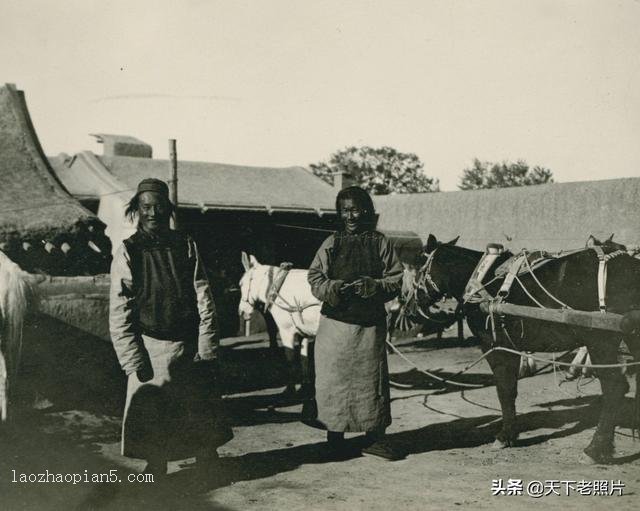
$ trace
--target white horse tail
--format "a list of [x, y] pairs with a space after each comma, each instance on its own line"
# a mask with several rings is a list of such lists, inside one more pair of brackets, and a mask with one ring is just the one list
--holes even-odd
[[20, 267], [0, 251], [0, 421], [6, 421], [8, 416], [8, 409], [11, 393], [11, 386], [15, 381], [22, 350], [22, 334], [24, 320], [29, 307], [29, 303], [33, 295], [33, 289]]

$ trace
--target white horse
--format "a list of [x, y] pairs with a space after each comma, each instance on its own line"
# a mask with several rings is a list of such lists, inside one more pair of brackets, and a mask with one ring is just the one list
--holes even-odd
[[289, 269], [278, 292], [270, 300], [269, 295], [274, 281], [278, 281], [286, 270], [279, 267], [260, 264], [254, 256], [248, 256], [243, 251], [242, 260], [245, 272], [240, 281], [241, 297], [239, 308], [239, 313], [245, 321], [250, 320], [258, 302], [268, 305], [268, 309], [278, 327], [288, 364], [288, 375], [285, 393], [290, 394], [295, 392], [295, 367], [296, 347], [300, 348], [300, 359], [303, 381], [303, 393], [313, 382], [313, 363], [311, 359], [313, 351], [313, 342], [317, 333], [320, 316], [321, 302], [313, 296], [307, 278], [308, 270]]
[[[277, 294], [269, 300], [272, 285], [286, 270], [280, 267], [264, 265], [260, 264], [254, 256], [249, 256], [242, 252], [242, 263], [246, 272], [240, 280], [241, 298], [238, 311], [245, 321], [250, 320], [255, 309], [256, 303], [267, 304], [279, 331], [288, 364], [288, 377], [285, 394], [295, 393], [295, 368], [296, 348], [300, 348], [300, 363], [302, 371], [302, 392], [304, 396], [309, 387], [313, 385], [313, 344], [318, 328], [322, 303], [314, 297], [307, 279], [308, 271], [295, 269], [289, 270]], [[400, 308], [400, 301], [395, 298], [384, 305], [388, 315]], [[387, 331], [387, 340], [391, 334]]]
[[22, 352], [22, 335], [24, 320], [30, 308], [35, 303], [35, 295], [32, 283], [33, 277], [25, 272], [0, 250], [0, 421], [4, 422], [8, 419], [11, 402], [15, 394], [15, 383]]

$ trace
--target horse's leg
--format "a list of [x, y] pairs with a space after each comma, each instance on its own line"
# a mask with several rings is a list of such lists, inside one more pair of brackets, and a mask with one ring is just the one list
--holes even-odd
[[[614, 432], [617, 420], [617, 415], [629, 386], [619, 367], [607, 369], [597, 369], [602, 389], [602, 406], [597, 427], [590, 443], [584, 451], [591, 459], [598, 463], [608, 462], [613, 454], [613, 442]], [[600, 342], [592, 342], [587, 346], [594, 364], [617, 364], [617, 343], [601, 339]]]
[[567, 374], [565, 378], [568, 380], [573, 380], [577, 378], [580, 374], [584, 374], [586, 376], [585, 368], [579, 367], [587, 362], [587, 358], [588, 354], [586, 346], [581, 346], [577, 351], [573, 359], [572, 358], [571, 366], [566, 370]]
[[[632, 421], [632, 427], [633, 431], [638, 432], [640, 437], [640, 372], [636, 366], [631, 369], [625, 366], [625, 378], [630, 372], [635, 373], [635, 378], [636, 384], [634, 402]], [[627, 335], [624, 339], [627, 346], [630, 352], [633, 357], [633, 361], [636, 362], [640, 361], [640, 336], [634, 335]]]
[[290, 331], [285, 330], [280, 332], [281, 338], [283, 344], [286, 363], [286, 386], [283, 394], [287, 396], [295, 394], [297, 377], [296, 350], [296, 341], [297, 335]]
[[530, 376], [534, 375], [536, 370], [536, 364], [534, 359], [528, 355], [532, 352], [526, 352], [521, 356], [518, 377], [520, 379]]
[[269, 339], [269, 348], [275, 352], [278, 348], [277, 337], [278, 329], [277, 325], [273, 317], [269, 311], [265, 311], [263, 315]]
[[313, 339], [306, 337], [302, 340], [301, 351], [302, 379], [301, 395], [303, 406], [301, 415], [303, 420], [311, 421], [317, 419], [317, 405], [315, 399], [315, 378], [314, 355], [314, 344]]
[[385, 347], [388, 354], [392, 354], [393, 350], [389, 344], [392, 340], [392, 338], [395, 328], [395, 321], [397, 314], [395, 316], [393, 311], [388, 311], [386, 318], [386, 324], [387, 326]]
[[300, 358], [302, 374], [302, 396], [304, 400], [314, 396], [314, 392], [315, 372], [313, 356], [314, 347], [314, 343], [309, 337], [303, 337], [301, 345]]
[[503, 448], [513, 446], [517, 438], [518, 434], [516, 427], [516, 405], [518, 376], [518, 372], [520, 364], [520, 356], [501, 351], [497, 351], [490, 354], [487, 359], [494, 374], [497, 392], [501, 407], [503, 420], [501, 429], [497, 435], [494, 447]]
[[458, 341], [460, 342], [464, 341], [464, 327], [463, 320], [464, 319], [460, 318], [457, 321], [457, 333]]

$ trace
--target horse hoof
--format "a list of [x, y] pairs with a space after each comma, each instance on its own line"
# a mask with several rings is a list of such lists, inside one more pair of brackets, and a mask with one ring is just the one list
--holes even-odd
[[583, 452], [578, 455], [578, 463], [582, 465], [590, 465], [588, 466], [596, 465], [597, 463], [592, 457]]
[[612, 453], [601, 452], [591, 448], [587, 447], [579, 457], [579, 461], [583, 464], [590, 465], [599, 465], [608, 464], [612, 461], [613, 457]]
[[492, 449], [496, 450], [508, 448], [509, 446], [509, 444], [508, 443], [498, 439], [497, 439], [493, 442], [492, 447]]

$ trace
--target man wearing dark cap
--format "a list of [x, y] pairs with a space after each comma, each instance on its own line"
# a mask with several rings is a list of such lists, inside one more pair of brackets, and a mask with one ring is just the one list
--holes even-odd
[[218, 329], [215, 309], [208, 281], [194, 241], [183, 233], [170, 229], [170, 219], [176, 207], [170, 202], [167, 183], [156, 179], [144, 179], [139, 185], [125, 212], [131, 219], [138, 218], [137, 231], [120, 246], [114, 257], [111, 270], [110, 315], [110, 329], [112, 341], [121, 366], [128, 376], [128, 382], [122, 434], [122, 455], [147, 460], [146, 472], [161, 477], [167, 473], [167, 461], [195, 456], [199, 474], [208, 476], [215, 465], [217, 447], [231, 438], [232, 434], [221, 417], [219, 396], [216, 392]]

